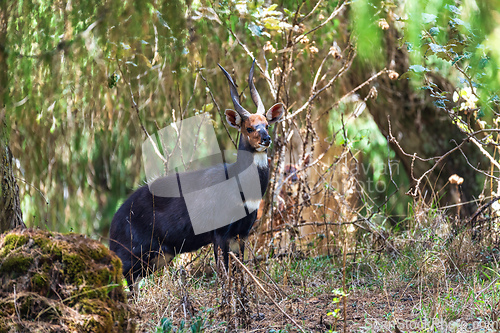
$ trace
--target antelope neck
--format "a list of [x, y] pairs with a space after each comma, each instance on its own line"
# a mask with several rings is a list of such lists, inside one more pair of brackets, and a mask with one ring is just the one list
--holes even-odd
[[250, 155], [253, 157], [253, 162], [259, 169], [268, 169], [268, 164], [267, 149], [261, 152], [257, 151], [246, 142], [240, 139], [238, 150], [238, 161], [249, 165], [251, 162], [250, 161], [244, 162], [243, 161], [248, 159]]

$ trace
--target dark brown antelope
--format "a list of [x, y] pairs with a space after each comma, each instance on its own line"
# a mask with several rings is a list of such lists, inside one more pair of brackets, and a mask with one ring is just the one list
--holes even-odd
[[[155, 195], [152, 186], [144, 186], [132, 193], [115, 214], [110, 228], [110, 248], [119, 256], [123, 263], [123, 272], [130, 285], [137, 278], [144, 275], [149, 270], [154, 270], [170, 261], [176, 254], [194, 251], [212, 242], [216, 261], [218, 249], [222, 251], [225, 267], [228, 265], [228, 252], [234, 243], [241, 256], [244, 250], [243, 242], [234, 242], [246, 238], [256, 219], [259, 203], [267, 188], [269, 180], [269, 171], [267, 150], [271, 143], [267, 126], [278, 121], [284, 112], [284, 106], [280, 103], [275, 104], [266, 113], [262, 101], [253, 83], [254, 63], [250, 71], [248, 81], [251, 97], [257, 108], [257, 112], [253, 114], [241, 107], [237, 89], [230, 75], [219, 65], [229, 83], [231, 97], [235, 110], [227, 109], [225, 113], [227, 122], [241, 133], [236, 160], [233, 164], [221, 164], [208, 168], [187, 173], [174, 174], [157, 180], [153, 184], [179, 184], [184, 177], [195, 181], [198, 188], [209, 188], [215, 185], [214, 175], [222, 172], [227, 179], [233, 178], [238, 179], [239, 191], [232, 198], [228, 198], [222, 204], [229, 206], [239, 205], [246, 212], [245, 216], [214, 230], [196, 234], [193, 227], [188, 205], [193, 202], [186, 200], [187, 193], [181, 193], [179, 197], [168, 197]], [[211, 223], [217, 218], [214, 207], [221, 207], [220, 195], [206, 195], [196, 201], [197, 211], [206, 215], [207, 223]], [[257, 183], [258, 195], [249, 195], [244, 190], [246, 180], [241, 176], [250, 166], [254, 167], [256, 178], [253, 183]]]

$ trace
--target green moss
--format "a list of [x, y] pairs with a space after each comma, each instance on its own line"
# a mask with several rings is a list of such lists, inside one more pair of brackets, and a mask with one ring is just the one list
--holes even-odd
[[22, 255], [9, 255], [1, 262], [0, 267], [0, 272], [6, 273], [15, 272], [13, 273], [23, 274], [27, 272], [31, 265], [33, 261], [33, 259], [29, 257], [26, 257]]
[[108, 298], [108, 288], [105, 287], [101, 288], [94, 286], [83, 286], [79, 292], [80, 297], [78, 297], [78, 300], [86, 299], [90, 299], [105, 300]]
[[100, 317], [98, 321], [94, 319], [90, 319], [85, 325], [86, 329], [89, 325], [95, 329], [91, 332], [108, 332], [112, 331], [114, 322], [113, 318], [113, 314], [107, 303], [103, 301], [94, 299], [87, 299], [80, 302], [81, 308], [81, 312], [85, 314], [92, 314], [97, 315]]
[[41, 267], [42, 271], [47, 273], [48, 272], [50, 271], [51, 267], [51, 265], [47, 262], [43, 262], [42, 266]]
[[95, 260], [101, 260], [107, 255], [109, 255], [109, 250], [102, 244], [95, 249], [89, 249], [89, 253], [88, 253], [91, 258]]
[[[85, 256], [78, 254], [64, 254], [63, 257], [64, 268], [67, 280], [73, 283], [82, 285], [83, 284], [88, 285], [90, 290], [105, 286], [109, 284], [116, 283], [117, 277], [117, 268], [112, 266], [112, 270], [106, 267], [95, 270], [89, 269], [86, 264]], [[91, 293], [99, 298], [106, 295], [107, 293], [105, 289], [100, 289]]]
[[94, 318], [95, 317], [90, 317], [85, 323], [82, 332], [89, 333], [93, 333], [108, 332], [103, 326], [100, 321]]
[[28, 236], [12, 233], [5, 236], [3, 246], [1, 250], [0, 257], [7, 255], [7, 254], [13, 250], [22, 246], [28, 242], [29, 238]]
[[51, 239], [49, 234], [45, 235], [41, 235], [36, 237], [34, 237], [34, 241], [37, 246], [45, 253], [53, 255], [59, 258], [63, 257], [62, 256], [62, 250], [58, 245], [53, 239]]
[[65, 267], [65, 273], [67, 278], [69, 282], [79, 284], [83, 283], [85, 273], [87, 268], [84, 260], [81, 255], [75, 254], [63, 254], [63, 263]]
[[18, 300], [20, 304], [19, 305], [19, 310], [21, 314], [27, 317], [28, 317], [30, 313], [33, 306], [34, 301], [32, 297], [28, 296], [24, 298], [19, 300]]
[[114, 282], [118, 283], [121, 281], [122, 277], [121, 275], [122, 271], [122, 264], [121, 260], [117, 257], [114, 257], [111, 262], [112, 265], [114, 269], [113, 272], [114, 280], [115, 280]]
[[7, 323], [5, 323], [4, 319], [0, 318], [0, 333], [8, 333], [9, 331], [9, 326], [8, 328]]
[[[14, 310], [12, 303], [0, 301], [0, 325], [3, 318], [15, 318], [17, 313], [31, 324], [34, 320], [55, 325], [63, 322], [70, 331], [81, 332], [105, 332], [116, 331], [117, 326], [124, 331], [130, 331], [128, 320], [131, 315], [122, 286], [117, 286], [122, 278], [121, 272], [122, 268], [121, 261], [103, 245], [80, 235], [73, 234], [65, 235], [37, 230], [28, 230], [22, 234], [16, 233], [4, 235], [0, 240], [0, 280], [10, 281], [0, 287], [1, 292], [11, 293], [13, 283], [19, 292], [24, 291], [17, 298], [17, 311]], [[80, 313], [77, 320], [60, 316], [70, 307]], [[67, 299], [64, 303], [53, 301], [54, 292], [58, 294], [58, 298]], [[5, 329], [11, 330], [13, 326], [9, 320]], [[55, 288], [53, 293], [51, 289], [53, 284]]]
[[49, 287], [49, 281], [48, 277], [43, 274], [37, 273], [32, 276], [31, 281], [32, 290], [36, 292], [39, 292], [48, 291]]
[[112, 273], [109, 269], [105, 268], [103, 268], [96, 272], [95, 277], [96, 275], [96, 281], [93, 283], [97, 285], [103, 286], [107, 284], [112, 283]]

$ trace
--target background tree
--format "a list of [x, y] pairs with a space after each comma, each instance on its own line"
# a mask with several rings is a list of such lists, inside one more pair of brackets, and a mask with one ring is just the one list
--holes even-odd
[[[258, 62], [257, 84], [265, 101], [284, 101], [289, 109], [288, 119], [276, 128], [274, 156], [284, 156], [287, 135], [293, 130], [301, 136], [297, 150], [287, 160], [298, 160], [318, 142], [335, 143], [358, 152], [359, 161], [365, 163], [375, 160], [385, 162], [397, 153], [408, 173], [412, 170], [411, 158], [398, 149], [388, 155], [387, 143], [373, 124], [377, 124], [384, 136], [388, 134], [387, 113], [391, 116], [394, 136], [407, 154], [433, 159], [426, 162], [416, 161], [413, 167], [414, 183], [444, 153], [467, 135], [448, 111], [455, 107], [451, 98], [460, 76], [455, 72], [447, 73], [454, 60], [442, 60], [431, 44], [446, 46], [460, 36], [473, 36], [460, 24], [451, 27], [448, 22], [470, 22], [472, 31], [483, 23], [487, 29], [475, 35], [484, 41], [492, 27], [488, 8], [479, 7], [479, 16], [471, 15], [472, 10], [455, 11], [462, 3], [430, 1], [416, 9], [407, 3], [286, 1], [282, 3], [227, 1], [215, 3], [204, 1], [165, 3], [154, 1], [136, 4], [113, 1], [104, 2], [8, 2], [2, 12], [2, 31], [3, 79], [8, 95], [4, 101], [7, 130], [4, 137], [9, 139], [21, 193], [21, 206], [28, 225], [105, 236], [113, 213], [129, 192], [142, 183], [140, 145], [145, 136], [175, 120], [201, 112], [210, 112], [216, 126], [223, 126], [222, 111], [227, 104], [226, 84], [217, 67], [217, 61], [230, 69], [237, 83], [242, 85], [253, 56]], [[456, 172], [468, 181], [463, 187], [467, 200], [479, 196], [482, 180], [457, 151], [421, 183], [435, 186], [437, 199], [448, 190], [445, 185], [449, 173]], [[388, 174], [378, 170], [363, 176], [390, 185], [375, 202], [378, 206], [388, 200], [402, 214], [407, 210], [400, 199], [407, 190], [402, 174], [396, 183], [401, 195], [389, 196], [395, 189]], [[474, 168], [484, 153], [473, 145], [461, 147]], [[447, 91], [451, 107], [438, 110], [439, 105], [429, 99]], [[219, 139], [226, 148], [232, 145], [226, 131], [218, 128]], [[468, 39], [463, 48], [453, 50], [459, 55], [466, 55], [476, 39]], [[438, 28], [435, 43], [420, 32]], [[487, 66], [492, 72], [482, 80], [496, 82], [493, 60]], [[394, 72], [401, 75], [408, 69], [411, 76], [391, 81], [388, 75]], [[462, 67], [482, 58], [462, 58], [456, 63]], [[364, 112], [358, 113], [365, 102], [376, 123]], [[423, 14], [434, 15], [436, 19], [429, 22], [421, 20]], [[433, 95], [411, 90], [421, 85]], [[341, 154], [341, 150], [332, 151], [331, 161]], [[249, 103], [243, 86], [243, 103]], [[441, 9], [453, 5], [444, 15]]]
[[2, 69], [0, 75], [0, 159], [1, 163], [0, 168], [0, 233], [14, 228], [19, 226], [24, 227], [20, 203], [18, 186], [14, 177], [12, 161], [12, 154], [9, 147], [9, 135], [5, 118], [6, 106], [9, 100], [9, 85], [7, 71], [8, 71], [7, 60], [7, 55], [4, 48], [5, 44], [7, 29], [7, 20], [9, 13], [1, 10], [0, 17], [0, 68]]

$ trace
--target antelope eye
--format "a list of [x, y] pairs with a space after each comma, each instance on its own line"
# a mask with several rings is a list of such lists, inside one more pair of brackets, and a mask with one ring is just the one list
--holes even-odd
[[254, 130], [252, 128], [248, 128], [246, 129], [248, 133], [252, 133]]

